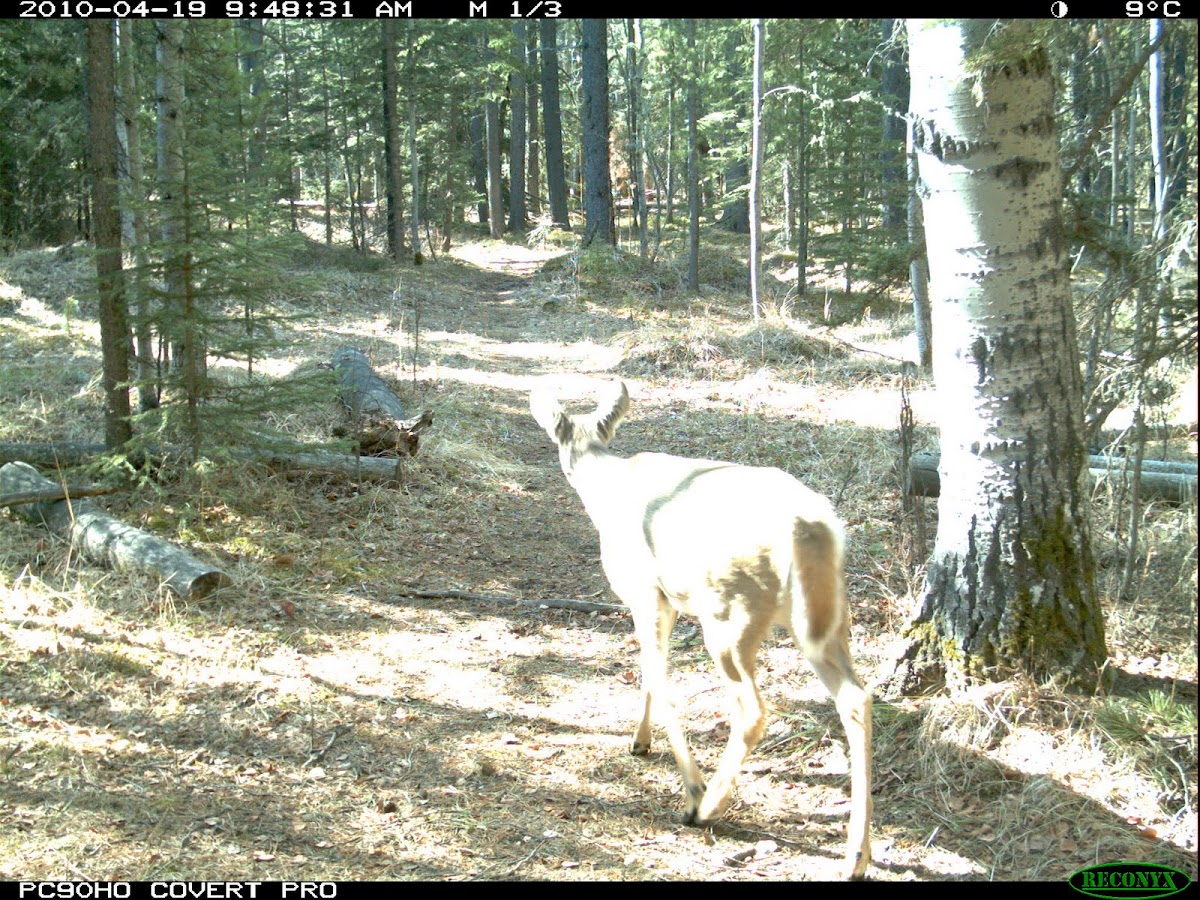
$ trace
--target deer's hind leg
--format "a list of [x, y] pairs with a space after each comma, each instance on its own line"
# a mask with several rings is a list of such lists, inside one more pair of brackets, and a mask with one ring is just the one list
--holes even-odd
[[641, 676], [643, 699], [643, 712], [635, 731], [631, 751], [635, 755], [646, 755], [650, 750], [652, 716], [655, 711], [668, 736], [669, 743], [684, 783], [684, 823], [691, 823], [705, 794], [705, 782], [695, 760], [671, 697], [668, 672], [669, 639], [678, 615], [658, 589], [654, 588], [637, 593], [617, 591], [631, 611], [641, 650]]
[[851, 770], [851, 803], [846, 860], [848, 876], [856, 879], [864, 876], [871, 860], [870, 832], [872, 741], [872, 698], [855, 673], [849, 647], [849, 610], [845, 600], [839, 544], [827, 527], [806, 524], [797, 529], [796, 553], [790, 627], [793, 637], [833, 698], [847, 737]]
[[721, 759], [697, 812], [694, 824], [703, 825], [719, 819], [732, 802], [734, 786], [745, 760], [760, 740], [765, 727], [765, 709], [756, 684], [756, 659], [759, 647], [772, 625], [771, 614], [755, 615], [750, 607], [733, 611], [726, 620], [707, 616], [702, 621], [705, 643], [724, 682], [729, 699], [729, 738]]

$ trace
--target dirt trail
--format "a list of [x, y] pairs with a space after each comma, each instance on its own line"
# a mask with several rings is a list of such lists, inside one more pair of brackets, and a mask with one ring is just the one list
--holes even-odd
[[[535, 294], [534, 277], [546, 261], [562, 255], [561, 251], [536, 251], [516, 246], [504, 246], [501, 255], [484, 255], [473, 251], [453, 259], [460, 264], [453, 278], [463, 293], [427, 300], [420, 316], [425, 340], [445, 355], [443, 361], [455, 369], [494, 374], [496, 386], [524, 384], [519, 378], [555, 372], [603, 372], [617, 363], [620, 355], [602, 344], [609, 336], [632, 327], [630, 322], [613, 317], [559, 308], [554, 299], [572, 291], [566, 281], [547, 293], [543, 277]], [[458, 371], [455, 377], [478, 378], [469, 371]]]

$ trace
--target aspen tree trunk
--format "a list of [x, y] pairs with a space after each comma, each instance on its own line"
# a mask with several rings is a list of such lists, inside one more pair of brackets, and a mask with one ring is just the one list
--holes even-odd
[[[912, 73], [912, 107], [923, 197], [934, 329], [933, 368], [939, 396], [941, 447], [939, 522], [934, 552], [891, 686], [909, 688], [931, 678], [957, 685], [1024, 672], [1036, 677], [1062, 676], [1094, 686], [1106, 659], [1104, 628], [1096, 593], [1089, 530], [1081, 375], [1061, 216], [1062, 183], [1056, 135], [1053, 75], [1047, 52], [1015, 32], [1024, 25], [971, 20], [909, 21], [908, 28]], [[982, 58], [978, 50], [999, 31], [1004, 49]]]

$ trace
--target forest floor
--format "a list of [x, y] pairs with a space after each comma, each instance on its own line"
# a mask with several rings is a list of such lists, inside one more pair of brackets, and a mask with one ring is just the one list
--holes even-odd
[[[933, 501], [903, 513], [897, 429], [904, 386], [917, 422], [918, 449], [934, 446], [932, 384], [902, 367], [911, 319], [901, 298], [882, 293], [770, 305], [761, 324], [751, 323], [734, 249], [706, 251], [700, 296], [685, 294], [676, 269], [628, 261], [582, 265], [563, 249], [477, 240], [418, 268], [388, 266], [313, 245], [281, 283], [276, 307], [315, 316], [283, 326], [287, 351], [255, 364], [264, 378], [319, 369], [339, 346], [358, 346], [410, 410], [432, 409], [435, 423], [397, 484], [376, 484], [313, 471], [261, 468], [220, 457], [102, 500], [111, 513], [216, 560], [236, 583], [200, 602], [183, 603], [149, 578], [90, 566], [41, 529], [0, 514], [0, 879], [377, 880], [822, 880], [840, 876], [849, 803], [845, 742], [833, 705], [788, 638], [773, 635], [760, 653], [760, 686], [771, 710], [767, 732], [739, 781], [735, 806], [711, 829], [680, 826], [680, 779], [661, 731], [647, 759], [627, 753], [639, 704], [637, 646], [625, 611], [579, 612], [526, 602], [570, 598], [615, 604], [598, 566], [598, 538], [526, 405], [539, 378], [562, 376], [566, 397], [585, 402], [594, 378], [625, 378], [634, 404], [614, 446], [781, 466], [833, 498], [848, 526], [847, 572], [857, 669], [868, 683], [882, 675], [916, 593], [937, 521]], [[1061, 880], [1084, 866], [1120, 860], [1156, 861], [1196, 876], [1196, 510], [1158, 506], [1146, 514], [1146, 580], [1135, 602], [1112, 601], [1120, 551], [1097, 498], [1097, 557], [1117, 688], [1101, 697], [1013, 680], [952, 696], [876, 699], [872, 880]], [[98, 336], [86, 311], [87, 257], [68, 248], [0, 258], [0, 442], [101, 439]], [[671, 639], [677, 701], [702, 768], [711, 773], [728, 734], [722, 695], [695, 623], [683, 619]], [[334, 402], [275, 412], [264, 423], [300, 439], [325, 440], [344, 415]]]

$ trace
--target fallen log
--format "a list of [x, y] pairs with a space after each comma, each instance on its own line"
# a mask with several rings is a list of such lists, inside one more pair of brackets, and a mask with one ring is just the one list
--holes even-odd
[[17, 461], [23, 461], [42, 468], [64, 468], [83, 464], [107, 452], [105, 444], [97, 444], [66, 442], [54, 442], [52, 443], [0, 443], [0, 465]]
[[355, 437], [364, 455], [373, 455], [386, 453], [413, 456], [417, 451], [420, 433], [432, 426], [432, 411], [424, 410], [416, 416], [407, 417], [400, 401], [382, 380], [374, 373], [366, 356], [355, 348], [342, 348], [333, 355], [332, 364], [340, 385], [340, 398], [351, 414], [357, 433]]
[[[282, 467], [309, 469], [373, 481], [400, 481], [396, 458], [359, 457], [323, 450], [304, 451], [260, 448], [243, 448], [230, 451], [236, 457], [250, 461], [263, 462]], [[23, 452], [37, 467], [54, 468], [82, 465], [108, 452], [104, 444], [30, 443], [26, 444], [0, 444], [0, 465], [21, 460]]]
[[51, 489], [5, 494], [0, 494], [0, 508], [8, 507], [20, 504], [50, 502], [59, 500], [106, 495], [117, 492], [120, 488], [108, 486], [56, 486]]
[[[1197, 470], [1194, 464], [1160, 461], [1143, 461], [1141, 477], [1141, 497], [1176, 502], [1185, 502], [1197, 498]], [[939, 453], [915, 453], [910, 462], [907, 492], [915, 496], [937, 497], [940, 493]], [[1089, 473], [1095, 485], [1111, 479], [1129, 479], [1132, 469], [1132, 461], [1125, 458], [1106, 455], [1091, 455], [1089, 459]]]
[[[109, 565], [117, 569], [149, 572], [160, 577], [171, 590], [183, 599], [200, 600], [219, 588], [232, 585], [232, 579], [224, 572], [200, 561], [182, 548], [115, 519], [90, 500], [60, 500], [16, 506], [11, 509], [20, 517], [66, 537], [73, 550], [92, 562]], [[0, 466], [0, 490], [11, 493], [54, 490], [58, 485], [41, 476], [31, 465], [17, 461]]]
[[[1185, 474], [1185, 475], [1197, 476], [1197, 465], [1193, 463], [1174, 461], [1166, 461], [1143, 459], [1142, 466], [1142, 472]], [[1105, 469], [1118, 471], [1127, 470], [1132, 470], [1133, 462], [1131, 457], [1108, 454], [1094, 454], [1089, 457], [1089, 468]]]
[[335, 473], [358, 479], [373, 481], [401, 481], [401, 474], [399, 470], [400, 460], [394, 456], [390, 458], [366, 456], [358, 457], [324, 450], [300, 451], [291, 451], [260, 449], [233, 451], [238, 456], [252, 461], [267, 462], [277, 466]]

